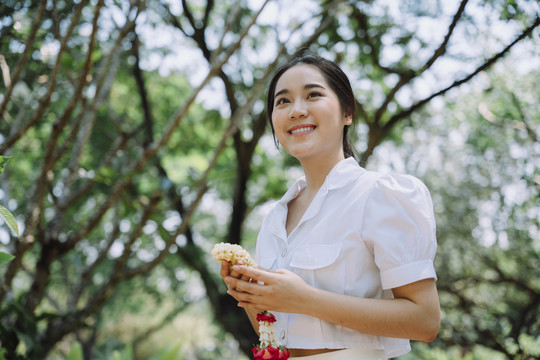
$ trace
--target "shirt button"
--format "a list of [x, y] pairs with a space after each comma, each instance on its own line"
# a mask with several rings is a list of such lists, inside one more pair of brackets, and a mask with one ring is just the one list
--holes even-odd
[[282, 252], [282, 257], [285, 257], [287, 253], [287, 249], [284, 249]]
[[280, 339], [284, 340], [286, 335], [286, 331], [284, 330], [283, 329], [280, 333]]

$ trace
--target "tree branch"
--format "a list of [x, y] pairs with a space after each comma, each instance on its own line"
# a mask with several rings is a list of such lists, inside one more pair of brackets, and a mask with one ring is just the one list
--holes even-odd
[[[136, 18], [126, 22], [119, 34], [111, 51], [104, 64], [96, 85], [96, 95], [85, 114], [89, 114], [83, 122], [83, 129], [79, 133], [75, 149], [71, 153], [71, 158], [69, 164], [69, 173], [64, 183], [65, 188], [70, 189], [80, 165], [79, 159], [87, 142], [95, 120], [97, 109], [106, 98], [111, 86], [117, 70], [119, 62], [118, 58], [120, 53], [122, 40], [131, 32], [135, 25]], [[100, 221], [109, 208], [113, 205], [120, 192], [129, 184], [132, 176], [121, 186], [115, 186], [116, 192], [106, 200], [89, 221], [70, 237], [66, 242], [61, 245], [62, 254], [72, 249], [78, 241], [88, 234]], [[67, 203], [73, 202], [79, 196], [96, 184], [95, 180], [91, 180], [75, 195], [71, 195], [67, 192], [61, 203], [64, 208]], [[125, 145], [128, 139], [122, 138], [118, 143], [116, 150], [110, 153], [106, 161], [112, 161], [113, 157], [118, 149]]]
[[155, 332], [163, 329], [166, 325], [170, 323], [175, 319], [176, 315], [184, 311], [191, 303], [182, 301], [177, 305], [162, 318], [153, 325], [146, 328], [143, 332], [139, 334], [132, 340], [133, 352], [137, 354], [137, 348], [141, 342], [146, 340]]
[[[231, 28], [233, 23], [237, 20], [240, 13], [241, 5], [240, 7], [241, 3], [242, 2], [236, 1], [233, 6], [230, 16], [227, 17], [228, 21], [227, 20], [224, 27], [220, 38], [218, 47], [214, 52], [213, 50], [213, 54], [219, 54], [222, 52], [224, 45], [224, 40], [226, 35], [229, 31]], [[212, 64], [214, 60], [212, 57], [209, 61]]]
[[[195, 199], [182, 219], [182, 223], [176, 231], [171, 236], [165, 247], [155, 259], [148, 263], [138, 268], [132, 269], [126, 272], [126, 278], [131, 278], [139, 274], [149, 271], [160, 263], [164, 257], [168, 254], [169, 250], [177, 236], [185, 233], [190, 222], [191, 217], [194, 213], [199, 203], [207, 189], [207, 180], [210, 172], [214, 167], [219, 157], [226, 146], [227, 140], [236, 132], [239, 122], [251, 107], [256, 99], [257, 90], [262, 88], [262, 81], [256, 87], [252, 93], [251, 100], [247, 102], [244, 106], [235, 113], [228, 128], [225, 132], [220, 142], [217, 147], [213, 157], [205, 171], [194, 187], [195, 189], [199, 189]], [[258, 16], [268, 1], [266, 1], [258, 12], [252, 19], [252, 23], [245, 28], [243, 35], [246, 36], [247, 32]], [[227, 59], [233, 54], [230, 52], [221, 62]], [[212, 71], [207, 75], [217, 72], [216, 67], [213, 73]]]
[[[88, 76], [92, 67], [92, 56], [95, 45], [98, 27], [98, 20], [101, 10], [104, 5], [104, 0], [100, 0], [96, 7], [92, 24], [93, 28], [89, 43], [85, 62], [79, 78], [79, 82], [71, 99], [60, 118], [53, 125], [53, 129], [56, 129], [51, 136], [44, 159], [50, 163], [46, 171], [50, 171], [53, 167], [61, 153], [56, 152], [60, 136], [63, 132], [68, 123], [77, 104], [81, 101], [83, 89], [88, 83]], [[63, 224], [65, 218], [64, 214], [57, 213], [56, 221], [49, 223], [47, 238], [57, 238], [59, 232]], [[70, 136], [66, 141], [69, 142], [71, 138]], [[68, 147], [64, 147], [65, 151]]]
[[449, 27], [446, 35], [443, 41], [437, 50], [433, 54], [432, 56], [426, 63], [422, 68], [417, 71], [417, 75], [421, 74], [431, 67], [436, 60], [440, 57], [446, 53], [446, 48], [456, 26], [463, 14], [466, 6], [469, 0], [462, 0], [458, 9]]
[[456, 81], [449, 86], [431, 95], [424, 99], [417, 102], [408, 108], [392, 116], [384, 126], [379, 129], [381, 134], [385, 136], [377, 136], [369, 143], [367, 148], [362, 157], [362, 162], [367, 162], [367, 159], [373, 154], [373, 150], [399, 121], [410, 116], [413, 113], [428, 103], [433, 99], [444, 94], [450, 90], [463, 84], [469, 81], [481, 72], [487, 69], [507, 54], [513, 46], [531, 34], [534, 29], [540, 24], [540, 18], [536, 18], [535, 22], [527, 28], [511, 43], [498, 53], [490, 58], [469, 75], [461, 79]]
[[[11, 97], [14, 88], [18, 81], [23, 68], [26, 64], [29, 55], [38, 30], [41, 24], [41, 20], [46, 7], [47, 3], [46, 1], [42, 1], [36, 17], [33, 22], [28, 38], [25, 44], [25, 49], [23, 53], [19, 58], [18, 62], [12, 77], [11, 78], [10, 85], [6, 84], [7, 89], [5, 93], [4, 98], [0, 106], [0, 124], [4, 117], [4, 113], [7, 109], [7, 105]], [[4, 151], [0, 151], [0, 154], [5, 152]]]
[[179, 29], [186, 37], [190, 37], [184, 29], [182, 25], [178, 20], [172, 13], [168, 4], [164, 3], [160, 3], [161, 6], [166, 10], [168, 14], [170, 19], [171, 19], [172, 25]]
[[388, 73], [395, 74], [402, 74], [399, 70], [388, 67], [382, 65], [379, 60], [380, 54], [379, 47], [375, 45], [371, 36], [369, 33], [369, 20], [366, 14], [361, 11], [355, 7], [352, 15], [357, 22], [359, 26], [362, 31], [362, 42], [366, 44], [370, 49], [370, 56], [373, 63], [376, 67]]
[[[50, 182], [49, 175], [49, 171], [52, 165], [51, 160], [46, 158], [42, 168], [40, 178], [42, 181], [37, 182], [30, 201], [29, 211], [25, 219], [25, 226], [24, 231], [20, 238], [16, 241], [14, 254], [17, 258], [9, 263], [0, 292], [0, 304], [3, 300], [6, 293], [10, 287], [13, 279], [22, 264], [22, 257], [27, 250], [31, 248], [34, 241], [32, 233], [41, 216], [43, 203], [43, 197]], [[53, 69], [47, 93], [40, 103], [39, 107], [32, 118], [16, 133], [12, 135], [0, 149], [0, 154], [3, 153], [13, 145], [30, 127], [34, 125], [44, 112], [46, 107], [50, 101], [50, 97], [56, 85], [56, 78], [60, 69], [62, 55], [65, 50], [70, 35], [74, 29], [80, 15], [85, 4], [85, 1], [81, 1], [77, 6], [71, 22], [65, 36], [62, 41], [55, 65]], [[53, 148], [53, 141], [50, 141], [48, 151]], [[53, 129], [53, 133], [58, 134], [58, 129]], [[48, 263], [45, 260], [44, 264]]]
[[138, 239], [144, 227], [152, 214], [155, 207], [161, 198], [160, 196], [154, 196], [144, 208], [141, 220], [137, 226], [133, 229], [121, 255], [115, 262], [107, 283], [98, 290], [94, 296], [90, 298], [82, 309], [76, 312], [70, 314], [59, 321], [52, 319], [48, 322], [46, 335], [39, 340], [41, 347], [45, 349], [52, 344], [54, 344], [67, 334], [73, 331], [82, 324], [84, 320], [91, 315], [96, 313], [102, 308], [104, 303], [111, 297], [117, 284], [124, 279], [121, 271], [124, 267], [128, 258], [131, 254], [131, 248], [136, 239]]
[[[136, 170], [143, 166], [151, 156], [155, 154], [160, 147], [167, 143], [172, 132], [179, 124], [184, 112], [194, 100], [197, 93], [205, 86], [208, 81], [229, 58], [239, 45], [232, 48], [221, 61], [216, 68], [211, 69], [205, 81], [196, 89], [188, 102], [176, 116], [172, 120], [157, 146], [150, 146], [140, 160], [134, 164], [134, 169]], [[69, 322], [64, 322], [55, 325], [51, 323], [48, 329], [49, 334], [48, 338], [53, 340], [61, 338], [64, 334], [71, 331], [78, 326], [84, 318], [97, 311], [103, 305], [104, 301], [109, 297], [110, 289], [102, 292], [97, 297], [83, 309], [69, 319]], [[59, 248], [55, 247], [56, 251], [63, 253], [74, 246], [76, 242], [74, 239], [79, 239], [85, 236], [101, 218], [112, 202], [130, 182], [133, 175], [129, 175], [121, 182], [117, 184], [109, 197], [86, 226]], [[162, 261], [174, 241], [175, 237], [174, 235], [163, 251], [150, 263], [137, 269], [132, 269], [129, 271], [115, 272], [114, 276], [108, 284], [108, 289], [112, 286], [119, 282], [133, 277], [139, 274], [149, 271]], [[190, 218], [206, 190], [206, 185], [200, 187], [197, 198], [190, 208], [187, 218], [184, 218], [179, 230], [178, 234], [185, 231]], [[267, 2], [253, 18], [251, 23], [245, 30], [241, 37], [246, 36], [249, 29], [255, 21]], [[225, 136], [231, 135], [228, 131]], [[121, 261], [125, 261], [124, 256]]]
[[50, 102], [51, 96], [56, 86], [56, 80], [61, 68], [62, 63], [61, 62], [63, 54], [66, 50], [67, 43], [71, 36], [71, 35], [77, 24], [83, 9], [86, 5], [87, 0], [82, 0], [76, 7], [70, 24], [65, 35], [62, 39], [59, 51], [57, 55], [56, 62], [51, 73], [49, 83], [46, 94], [40, 101], [38, 108], [31, 117], [17, 132], [7, 139], [5, 143], [0, 146], [0, 154], [3, 153], [10, 148], [40, 119]]
[[520, 115], [520, 119], [524, 126], [530, 139], [534, 142], [539, 142], [539, 140], [537, 136], [535, 131], [531, 128], [528, 122], [527, 117], [523, 111], [518, 99], [515, 94], [516, 93], [511, 92], [510, 95], [512, 99], [512, 102], [518, 111], [519, 115]]
[[205, 30], [207, 27], [209, 22], [209, 18], [214, 5], [214, 0], [207, 0], [207, 4], [205, 8], [205, 13], [203, 19], [203, 26], [202, 26]]
[[419, 76], [433, 65], [434, 62], [441, 56], [445, 54], [447, 45], [459, 20], [464, 12], [468, 0], [463, 0], [461, 3], [459, 8], [454, 16], [444, 39], [438, 49], [436, 49], [432, 56], [420, 70], [416, 71], [407, 71], [399, 73], [399, 81], [387, 95], [382, 105], [377, 109], [373, 122], [378, 125], [383, 115], [386, 111], [389, 104], [394, 99], [397, 92], [405, 85], [409, 83], [413, 79]]
[[71, 298], [68, 304], [68, 310], [73, 311], [77, 308], [77, 305], [84, 291], [87, 287], [91, 280], [92, 275], [97, 268], [103, 261], [107, 259], [107, 255], [109, 252], [114, 242], [117, 238], [120, 232], [120, 224], [118, 214], [118, 207], [116, 207], [115, 215], [116, 221], [114, 221], [114, 227], [108, 235], [108, 239], [105, 247], [100, 250], [94, 262], [81, 272], [80, 277], [79, 275], [80, 280], [71, 294]]
[[138, 36], [135, 31], [134, 37], [132, 40], [132, 53], [135, 59], [135, 62], [133, 68], [133, 73], [138, 90], [141, 100], [141, 104], [143, 111], [143, 132], [145, 137], [143, 143], [143, 147], [145, 148], [151, 144], [154, 140], [153, 120], [147, 93], [144, 83], [143, 74], [140, 66], [139, 43]]
[[188, 20], [194, 31], [194, 33], [197, 29], [193, 15], [190, 10], [186, 0], [182, 0], [182, 6], [185, 14]]
[[516, 44], [532, 33], [532, 32], [540, 23], [540, 18], [537, 18], [534, 23], [524, 30], [513, 42], [506, 46], [503, 50], [492, 57], [470, 74], [462, 79], [456, 81], [449, 86], [416, 103], [402, 112], [391, 117], [389, 121], [383, 126], [386, 128], [391, 128], [400, 120], [408, 116], [418, 109], [426, 104], [434, 98], [444, 94], [450, 90], [467, 82], [483, 71], [487, 69], [507, 54], [512, 48]]

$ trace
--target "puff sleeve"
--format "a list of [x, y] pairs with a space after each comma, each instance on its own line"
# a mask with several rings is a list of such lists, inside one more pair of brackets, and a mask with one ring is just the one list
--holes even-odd
[[376, 265], [380, 270], [381, 282], [383, 289], [390, 289], [428, 278], [436, 278], [433, 262], [437, 246], [435, 232], [436, 228], [431, 197], [427, 188], [420, 180], [410, 175], [394, 174], [389, 174], [380, 177], [371, 189], [364, 212], [362, 236], [366, 244], [373, 252]]

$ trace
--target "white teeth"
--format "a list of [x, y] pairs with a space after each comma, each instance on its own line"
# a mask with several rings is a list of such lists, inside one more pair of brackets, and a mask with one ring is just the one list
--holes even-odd
[[309, 131], [313, 129], [313, 127], [303, 127], [296, 129], [292, 131], [291, 130], [291, 134], [294, 134], [306, 131]]

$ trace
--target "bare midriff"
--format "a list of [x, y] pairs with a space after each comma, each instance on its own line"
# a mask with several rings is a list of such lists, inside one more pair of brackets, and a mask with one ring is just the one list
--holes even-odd
[[290, 356], [293, 357], [299, 357], [313, 355], [330, 352], [340, 350], [342, 349], [288, 349], [290, 352]]

